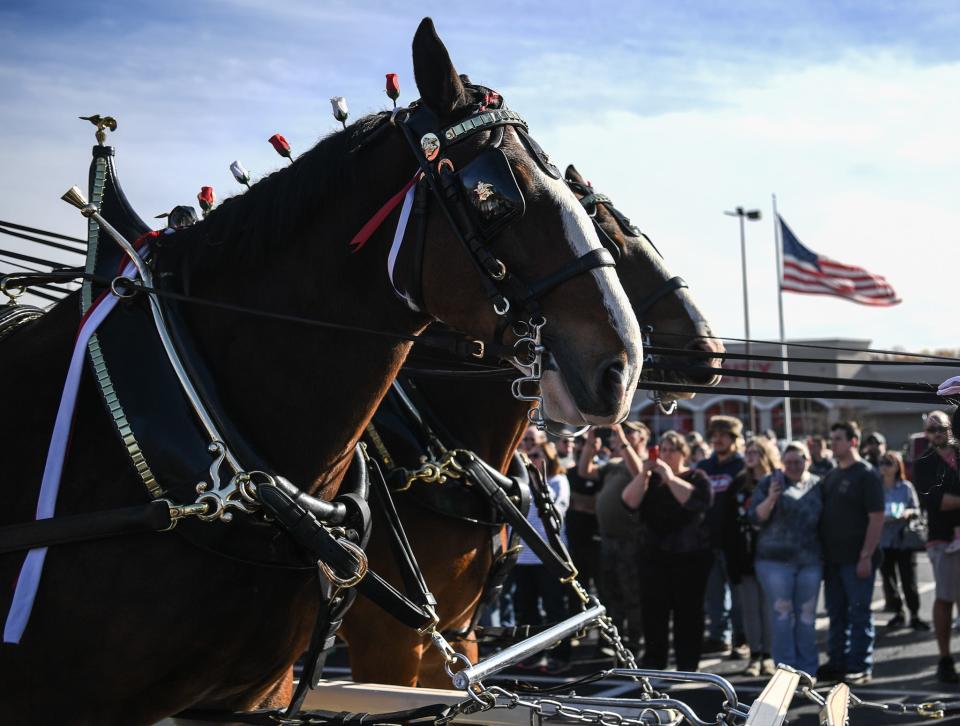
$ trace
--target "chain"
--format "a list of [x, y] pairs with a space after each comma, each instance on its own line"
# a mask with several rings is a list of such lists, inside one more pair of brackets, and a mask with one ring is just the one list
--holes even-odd
[[471, 452], [463, 449], [445, 450], [438, 461], [428, 461], [426, 456], [421, 457], [422, 466], [408, 474], [405, 485], [396, 491], [405, 491], [414, 483], [418, 481], [429, 484], [444, 484], [449, 479], [461, 479], [465, 470], [457, 459], [458, 455], [472, 457]]
[[[916, 703], [885, 703], [866, 701], [851, 692], [848, 695], [848, 708], [853, 709], [864, 709], [879, 710], [898, 715], [916, 715], [920, 717], [936, 720], [945, 718], [945, 705], [939, 701]], [[810, 683], [800, 685], [797, 690], [801, 695], [819, 706], [823, 707], [827, 700], [820, 694], [814, 691], [811, 679]]]
[[576, 706], [556, 700], [546, 698], [531, 700], [523, 698], [518, 694], [499, 686], [489, 686], [471, 694], [471, 698], [456, 705], [442, 723], [446, 723], [461, 713], [465, 715], [499, 709], [523, 708], [530, 710], [530, 723], [541, 723], [545, 720], [572, 723], [595, 724], [602, 726], [678, 726], [683, 722], [684, 714], [667, 709], [642, 708], [637, 717], [633, 718], [614, 711], [600, 710]]

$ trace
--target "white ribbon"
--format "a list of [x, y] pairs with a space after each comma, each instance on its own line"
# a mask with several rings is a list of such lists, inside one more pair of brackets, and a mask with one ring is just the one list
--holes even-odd
[[394, 271], [397, 258], [401, 249], [413, 204], [417, 184], [415, 182], [407, 192], [404, 198], [397, 227], [387, 259], [388, 278], [396, 294], [404, 300], [410, 308], [416, 312], [421, 312], [407, 292], [399, 289], [394, 279]]
[[940, 384], [937, 393], [938, 396], [951, 396], [960, 394], [960, 376], [954, 376]]
[[[88, 342], [100, 324], [115, 307], [119, 298], [113, 295], [107, 295], [90, 312], [82, 323], [78, 333], [65, 382], [44, 469], [36, 513], [36, 520], [48, 519], [54, 516], [59, 487], [71, 430], [80, 379], [83, 371]], [[13, 599], [4, 627], [3, 642], [11, 644], [19, 643], [30, 617], [41, 578], [47, 547], [31, 549], [27, 554], [17, 581]], [[130, 262], [124, 267], [123, 276], [130, 277], [134, 272], [134, 264]], [[140, 254], [147, 253], [145, 245]]]

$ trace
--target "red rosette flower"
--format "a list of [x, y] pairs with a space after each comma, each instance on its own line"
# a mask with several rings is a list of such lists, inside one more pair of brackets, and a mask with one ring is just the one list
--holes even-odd
[[201, 208], [205, 216], [210, 212], [215, 204], [216, 199], [213, 187], [207, 186], [202, 186], [197, 196]]
[[395, 73], [386, 73], [386, 94], [393, 102], [395, 107], [400, 94], [400, 89], [398, 75]]
[[267, 139], [279, 155], [292, 161], [290, 144], [287, 141], [281, 134], [277, 133]]

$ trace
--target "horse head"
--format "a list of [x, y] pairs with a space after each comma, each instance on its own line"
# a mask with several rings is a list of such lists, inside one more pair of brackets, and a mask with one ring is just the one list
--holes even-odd
[[[708, 368], [720, 368], [724, 345], [712, 335], [710, 327], [682, 279], [672, 275], [657, 247], [619, 211], [605, 195], [597, 194], [589, 183], [571, 164], [566, 170], [565, 178], [596, 224], [605, 244], [614, 249], [617, 257], [617, 272], [640, 324], [647, 333], [646, 339], [651, 346], [677, 350], [675, 354], [654, 356], [654, 361], [661, 360], [665, 369], [649, 364], [643, 380], [716, 386], [722, 378]], [[662, 393], [662, 401], [680, 398], [691, 398], [696, 394], [683, 392]], [[701, 357], [693, 356], [693, 351], [708, 354]]]
[[[459, 330], [481, 339], [500, 341], [504, 333], [513, 340], [533, 323], [544, 321], [542, 342], [546, 350], [542, 382], [544, 409], [551, 418], [574, 424], [615, 422], [626, 417], [642, 364], [639, 329], [622, 287], [586, 213], [547, 156], [527, 132], [525, 122], [484, 126], [486, 111], [506, 111], [498, 94], [458, 75], [430, 20], [424, 19], [413, 41], [414, 69], [423, 107], [432, 113], [441, 129], [439, 154], [425, 150], [430, 162], [450, 181], [443, 191], [453, 196], [453, 215], [477, 236], [460, 245], [445, 214], [428, 213], [421, 265], [423, 283], [419, 297], [426, 312]], [[398, 260], [399, 275], [409, 277], [417, 263], [412, 254]], [[419, 112], [413, 111], [410, 127]], [[464, 126], [468, 133], [459, 141]]]

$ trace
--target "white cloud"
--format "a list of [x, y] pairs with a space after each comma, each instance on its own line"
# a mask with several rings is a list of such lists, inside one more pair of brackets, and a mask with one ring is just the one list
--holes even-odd
[[[614, 198], [620, 208], [655, 239], [674, 271], [684, 276], [719, 333], [738, 337], [743, 332], [738, 228], [722, 211], [740, 205], [762, 209], [764, 220], [747, 226], [752, 336], [767, 339], [778, 334], [771, 193], [779, 194], [780, 211], [804, 244], [818, 252], [887, 276], [905, 301], [893, 309], [870, 309], [835, 299], [793, 295], [785, 296], [787, 334], [796, 337], [835, 335], [871, 337], [882, 346], [956, 345], [955, 335], [944, 326], [945, 302], [955, 287], [956, 270], [949, 264], [960, 231], [960, 207], [956, 203], [956, 144], [947, 138], [960, 124], [960, 105], [944, 91], [960, 85], [960, 64], [922, 67], [902, 58], [883, 54], [851, 56], [835, 63], [779, 73], [757, 87], [717, 86], [712, 94], [725, 99], [722, 107], [645, 116], [621, 111], [599, 112], [537, 132], [552, 155], [576, 162], [578, 169]], [[599, 90], [612, 93], [612, 83]]]
[[[772, 338], [777, 331], [770, 193], [778, 193], [782, 212], [803, 243], [819, 252], [887, 275], [905, 301], [897, 309], [875, 310], [828, 298], [786, 296], [788, 333], [793, 336], [840, 335], [874, 337], [879, 344], [912, 347], [956, 344], [943, 302], [955, 288], [950, 260], [960, 228], [956, 171], [960, 150], [955, 138], [960, 122], [960, 63], [920, 64], [895, 45], [863, 47], [845, 41], [834, 47], [792, 41], [812, 37], [808, 21], [775, 25], [761, 18], [771, 28], [795, 28], [793, 36], [729, 34], [717, 41], [716, 17], [689, 23], [651, 5], [649, 15], [594, 13], [552, 18], [512, 5], [511, 26], [504, 26], [500, 11], [480, 18], [434, 14], [458, 69], [503, 91], [511, 105], [530, 119], [533, 132], [555, 159], [573, 163], [659, 244], [673, 270], [686, 278], [720, 333], [737, 336], [742, 330], [737, 223], [721, 213], [739, 204], [764, 210], [764, 220], [748, 226], [753, 335]], [[121, 126], [114, 138], [122, 181], [135, 207], [146, 217], [192, 199], [201, 185], [213, 184], [221, 197], [239, 189], [226, 168], [237, 157], [258, 177], [283, 163], [265, 142], [280, 130], [300, 152], [335, 128], [327, 98], [345, 94], [356, 113], [384, 108], [383, 72], [399, 71], [405, 102], [416, 96], [409, 59], [410, 36], [419, 20], [398, 4], [355, 11], [354, 3], [323, 7], [303, 1], [268, 7], [248, 0], [222, 1], [206, 22], [156, 14], [132, 26], [95, 25], [99, 44], [89, 42], [94, 26], [19, 36], [0, 28], [0, 41], [21, 42], [20, 56], [0, 52], [0, 154], [0, 218], [82, 236], [82, 219], [57, 198], [68, 185], [85, 181], [93, 132], [74, 117], [96, 112], [117, 115]]]

